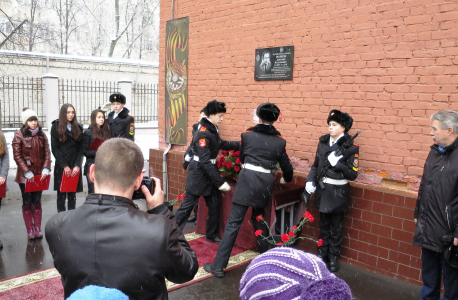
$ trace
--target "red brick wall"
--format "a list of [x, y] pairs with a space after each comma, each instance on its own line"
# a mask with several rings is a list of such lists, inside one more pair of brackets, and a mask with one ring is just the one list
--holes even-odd
[[[416, 192], [394, 190], [389, 188], [373, 186], [359, 183], [352, 183], [352, 194], [350, 211], [346, 216], [344, 222], [344, 238], [342, 250], [342, 260], [366, 269], [420, 285], [421, 281], [420, 274], [421, 269], [420, 248], [412, 246], [412, 242], [414, 229], [413, 214], [416, 198]], [[173, 150], [167, 155], [170, 189], [170, 199], [174, 199], [185, 191], [186, 172], [181, 167], [183, 160], [183, 152]], [[150, 149], [150, 173], [162, 179], [162, 157], [163, 151]], [[313, 207], [314, 203], [312, 198], [310, 211], [316, 218], [315, 222], [303, 228], [302, 233], [303, 237], [319, 238], [319, 214]], [[298, 244], [299, 248], [312, 252], [316, 252], [316, 245], [306, 240], [301, 240]], [[305, 185], [306, 174], [296, 172], [293, 182], [300, 185]], [[282, 174], [277, 174], [277, 182]], [[179, 207], [179, 202], [175, 207]]]
[[[458, 8], [455, 0], [313, 0], [309, 1], [289, 0], [266, 1], [244, 0], [175, 0], [174, 18], [190, 16], [189, 57], [189, 101], [188, 126], [192, 125], [206, 102], [215, 98], [228, 104], [229, 110], [220, 132], [225, 139], [239, 139], [239, 133], [251, 126], [250, 113], [260, 103], [270, 101], [279, 104], [285, 121], [277, 126], [288, 141], [289, 154], [297, 170], [307, 172], [314, 156], [318, 137], [327, 132], [325, 120], [330, 109], [340, 109], [350, 113], [355, 120], [352, 132], [363, 130], [356, 142], [361, 145], [361, 172], [357, 181], [376, 185], [395, 184], [416, 191], [431, 141], [428, 116], [440, 109], [458, 109], [458, 60], [457, 35]], [[280, 46], [295, 45], [294, 81], [254, 81], [254, 53], [256, 48]], [[160, 74], [164, 74], [165, 22], [171, 19], [171, 1], [161, 1], [160, 46]], [[159, 111], [164, 112], [164, 76], [160, 76]], [[161, 142], [164, 137], [164, 113], [159, 115]]]

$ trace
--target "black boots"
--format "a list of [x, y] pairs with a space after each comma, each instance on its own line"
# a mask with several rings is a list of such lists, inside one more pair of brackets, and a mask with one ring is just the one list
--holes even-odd
[[203, 267], [206, 272], [211, 273], [216, 277], [218, 278], [222, 278], [224, 277], [224, 273], [222, 268], [217, 267], [210, 263], [205, 263]]
[[340, 267], [340, 265], [338, 261], [336, 256], [330, 256], [329, 259], [329, 268], [330, 272], [335, 272], [339, 271]]

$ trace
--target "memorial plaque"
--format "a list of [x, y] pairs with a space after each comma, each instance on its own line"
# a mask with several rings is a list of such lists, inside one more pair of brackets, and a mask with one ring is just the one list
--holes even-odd
[[260, 49], [256, 49], [255, 56], [255, 80], [293, 80], [293, 66], [294, 50], [294, 46], [284, 46], [282, 47], [266, 48]]

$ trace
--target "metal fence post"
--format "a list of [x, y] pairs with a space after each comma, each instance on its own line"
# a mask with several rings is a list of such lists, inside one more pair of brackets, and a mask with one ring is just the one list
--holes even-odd
[[52, 121], [58, 118], [60, 109], [58, 91], [58, 76], [50, 73], [46, 73], [48, 74], [43, 75], [42, 79], [44, 87], [43, 94], [43, 110], [46, 117], [46, 126], [49, 132], [51, 129], [51, 125]]
[[132, 81], [126, 78], [125, 78], [118, 80], [118, 88], [119, 92], [123, 94], [126, 98], [126, 104], [125, 106], [131, 111], [133, 110], [132, 105]]

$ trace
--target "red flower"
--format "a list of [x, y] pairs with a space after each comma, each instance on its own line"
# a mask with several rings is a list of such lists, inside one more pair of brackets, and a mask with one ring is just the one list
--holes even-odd
[[226, 166], [229, 168], [231, 168], [233, 165], [231, 161], [227, 161], [229, 162], [226, 162]]
[[223, 156], [227, 156], [228, 155], [228, 151], [221, 151], [221, 153]]
[[314, 217], [307, 211], [306, 211], [303, 216], [303, 218], [305, 218], [309, 219], [309, 220], [312, 224], [314, 220]]
[[299, 228], [297, 226], [293, 226], [292, 229], [295, 230]]
[[323, 243], [322, 239], [319, 239], [317, 245], [319, 247], [320, 247], [324, 244]]
[[275, 244], [279, 245], [283, 245], [283, 243], [281, 242], [279, 242]]
[[220, 161], [221, 163], [225, 161], [225, 159], [222, 155], [219, 159], [219, 163]]
[[235, 157], [236, 155], [234, 151], [233, 150], [231, 154], [230, 152], [231, 157]]
[[258, 236], [262, 234], [262, 230], [256, 230], [255, 235], [256, 236]]
[[222, 165], [223, 167], [227, 167], [227, 162], [223, 162]]
[[218, 169], [222, 167], [222, 163], [220, 162], [218, 162], [217, 167]]
[[288, 234], [283, 234], [282, 236], [281, 234], [281, 239], [283, 242], [287, 242], [290, 238]]
[[240, 167], [236, 166], [234, 166], [234, 170], [237, 172], [241, 171], [240, 170]]
[[290, 231], [288, 232], [289, 236], [294, 237], [295, 233], [292, 231]]
[[239, 159], [241, 158], [237, 158], [235, 162], [238, 164], [242, 164], [241, 160]]
[[240, 151], [236, 151], [235, 154], [235, 156], [239, 157], [240, 155]]
[[256, 219], [258, 222], [263, 220], [263, 219], [262, 215], [258, 215], [256, 218]]

